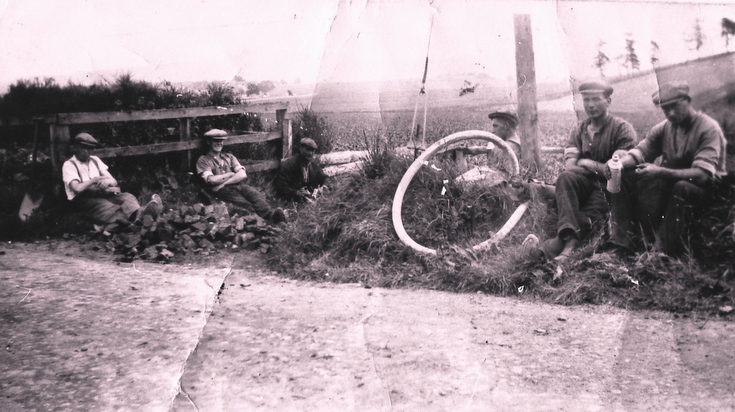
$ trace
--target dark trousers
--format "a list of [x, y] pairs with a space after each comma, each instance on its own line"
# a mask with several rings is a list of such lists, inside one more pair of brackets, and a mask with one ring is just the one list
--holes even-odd
[[117, 220], [128, 220], [140, 207], [136, 197], [129, 193], [124, 192], [117, 194], [88, 194], [84, 193], [75, 197], [71, 202], [73, 209], [85, 215], [98, 222], [105, 223], [113, 223]]
[[228, 185], [213, 193], [215, 197], [223, 201], [232, 203], [241, 207], [249, 211], [253, 211], [258, 215], [266, 219], [271, 216], [273, 208], [267, 202], [265, 196], [258, 190], [242, 182], [235, 185]]
[[669, 255], [675, 255], [683, 253], [689, 238], [689, 230], [696, 208], [706, 202], [708, 198], [706, 189], [687, 181], [674, 181], [659, 179], [640, 179], [633, 170], [623, 172], [620, 192], [612, 195], [612, 213], [610, 242], [619, 246], [634, 248], [653, 243], [658, 250]]
[[574, 232], [578, 239], [582, 239], [588, 235], [596, 225], [600, 226], [604, 224], [609, 209], [605, 195], [600, 183], [596, 178], [582, 175], [574, 172], [562, 172], [557, 179], [555, 191], [558, 211], [558, 217], [557, 234], [570, 230]]

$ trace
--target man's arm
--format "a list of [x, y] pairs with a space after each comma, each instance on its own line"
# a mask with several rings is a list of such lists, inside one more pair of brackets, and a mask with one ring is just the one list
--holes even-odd
[[[245, 169], [241, 165], [241, 167], [238, 171], [233, 173], [231, 172], [226, 173], [226, 175], [230, 175], [221, 183], [217, 184], [212, 188], [213, 191], [217, 191], [228, 185], [232, 185], [237, 184], [245, 180], [247, 176]], [[210, 179], [214, 178], [218, 176], [224, 176], [222, 175], [213, 175]]]
[[206, 183], [211, 186], [216, 186], [222, 184], [235, 174], [234, 172], [227, 172], [219, 175], [210, 174], [202, 178]]
[[647, 163], [636, 166], [636, 173], [643, 178], [656, 178], [675, 181], [686, 180], [699, 186], [705, 185], [710, 180], [710, 175], [703, 169], [696, 167], [685, 169], [673, 169], [657, 166], [654, 164]]
[[100, 182], [103, 177], [96, 177], [84, 182], [77, 180], [72, 180], [69, 184], [69, 188], [77, 195], [86, 191], [91, 192], [96, 192], [101, 189]]
[[582, 123], [579, 123], [571, 130], [569, 139], [564, 152], [564, 159], [565, 171], [585, 175], [589, 175], [595, 173], [586, 167], [585, 168], [586, 162], [581, 161], [585, 159], [580, 159], [582, 142], [580, 134], [584, 132], [582, 129]]
[[[613, 142], [614, 152], [627, 151], [631, 149], [635, 146], [635, 142], [637, 135], [634, 128], [628, 122], [621, 122], [618, 126], [611, 138]], [[604, 162], [600, 162], [590, 159], [579, 159], [576, 165], [582, 167], [597, 175], [604, 176], [607, 178], [606, 169], [608, 159]]]
[[118, 182], [110, 174], [105, 165], [99, 166], [99, 163], [95, 163], [99, 171], [100, 175], [83, 182], [81, 176], [79, 176], [78, 170], [74, 165], [70, 159], [69, 161], [65, 162], [62, 169], [62, 178], [65, 183], [73, 193], [78, 194], [85, 192], [97, 192], [118, 185]]
[[322, 186], [326, 183], [327, 177], [320, 165], [314, 160], [311, 167], [313, 172], [311, 178], [310, 176], [310, 181], [314, 187]]
[[289, 200], [296, 200], [309, 193], [304, 193], [301, 187], [301, 171], [298, 165], [292, 159], [282, 162], [277, 174], [273, 182], [273, 186], [277, 194], [282, 198]]

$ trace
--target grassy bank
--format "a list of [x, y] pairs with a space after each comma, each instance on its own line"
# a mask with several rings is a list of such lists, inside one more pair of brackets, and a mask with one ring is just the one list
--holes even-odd
[[[735, 241], [730, 224], [735, 208], [735, 192], [730, 184], [722, 188], [722, 197], [698, 223], [690, 254], [679, 259], [641, 253], [626, 261], [597, 252], [604, 241], [604, 230], [598, 231], [573, 258], [563, 264], [532, 261], [521, 252], [520, 244], [527, 234], [535, 232], [542, 240], [554, 235], [556, 220], [555, 202], [526, 191], [517, 202], [506, 191], [478, 185], [461, 185], [452, 182], [459, 172], [451, 161], [433, 159], [434, 168], [424, 166], [414, 179], [403, 200], [403, 222], [410, 236], [420, 244], [438, 250], [437, 256], [418, 254], [399, 241], [393, 229], [391, 207], [396, 188], [412, 160], [391, 155], [390, 147], [395, 145], [390, 125], [384, 129], [373, 129], [371, 140], [364, 132], [360, 148], [368, 148], [371, 155], [361, 173], [332, 180], [332, 191], [313, 204], [302, 206], [294, 215], [268, 258], [271, 265], [285, 275], [301, 279], [338, 282], [359, 282], [368, 287], [399, 287], [422, 288], [468, 293], [481, 292], [504, 296], [517, 296], [568, 305], [586, 303], [678, 311], [700, 310], [712, 312], [735, 301]], [[470, 247], [487, 239], [503, 224], [522, 201], [528, 201], [529, 209], [514, 230], [491, 251], [472, 252]], [[548, 173], [539, 180], [553, 182], [560, 167], [558, 158], [546, 158]], [[556, 145], [563, 138], [559, 131]], [[440, 132], [452, 133], [451, 127]]]

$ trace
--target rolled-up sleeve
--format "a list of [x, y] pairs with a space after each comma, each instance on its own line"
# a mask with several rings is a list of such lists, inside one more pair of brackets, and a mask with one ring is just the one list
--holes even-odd
[[630, 123], [622, 121], [619, 126], [616, 134], [615, 135], [615, 141], [614, 148], [613, 152], [619, 150], [628, 150], [632, 149], [635, 145], [637, 138], [637, 134], [635, 130]]
[[197, 162], [196, 167], [198, 175], [205, 181], [209, 176], [213, 175], [212, 168], [211, 164], [205, 156], [200, 156]]
[[705, 131], [701, 136], [701, 140], [698, 149], [695, 153], [694, 158], [692, 163], [692, 167], [700, 168], [705, 171], [711, 176], [715, 175], [722, 156], [724, 138], [720, 130], [713, 128]]

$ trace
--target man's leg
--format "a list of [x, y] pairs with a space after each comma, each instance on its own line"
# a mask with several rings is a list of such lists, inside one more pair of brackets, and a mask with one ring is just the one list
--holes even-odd
[[673, 187], [673, 183], [667, 180], [659, 179], [638, 179], [637, 186], [637, 190], [635, 194], [636, 214], [636, 218], [641, 232], [640, 241], [644, 242], [644, 246], [652, 245], [655, 241], [655, 234], [662, 221], [662, 216], [665, 210], [667, 204], [667, 200]]
[[224, 187], [218, 191], [213, 193], [214, 197], [223, 201], [227, 202], [232, 203], [242, 208], [251, 213], [256, 212], [254, 207], [247, 198], [243, 195], [239, 189], [239, 185], [229, 185]]
[[688, 243], [689, 230], [693, 217], [695, 207], [702, 204], [706, 196], [706, 191], [701, 187], [686, 181], [679, 181], [674, 184], [669, 196], [667, 196], [667, 203], [665, 207], [665, 212], [656, 232], [656, 248], [667, 255], [677, 255], [685, 252], [685, 244]]
[[580, 239], [584, 239], [592, 232], [605, 224], [609, 210], [609, 206], [602, 188], [599, 185], [597, 189], [592, 191], [580, 210], [577, 215], [577, 219], [580, 231], [579, 233]]
[[85, 197], [76, 197], [72, 202], [73, 208], [83, 214], [98, 222], [107, 224], [115, 222], [119, 220], [126, 220], [127, 216], [122, 211], [120, 206], [106, 197]]
[[136, 197], [129, 193], [123, 192], [110, 197], [109, 200], [113, 203], [119, 205], [122, 212], [126, 217], [131, 217], [134, 213], [140, 209], [140, 205], [138, 202]]
[[581, 212], [580, 205], [587, 205], [591, 197], [595, 192], [599, 192], [605, 208], [607, 207], [603, 194], [597, 181], [573, 172], [562, 172], [557, 179], [555, 192], [557, 203], [558, 213], [557, 236], [543, 242], [539, 248], [547, 259], [560, 258], [566, 258], [576, 250], [581, 239], [588, 233], [592, 225], [588, 215], [594, 215], [601, 206], [597, 199], [593, 199], [593, 203], [589, 207], [587, 213]]
[[636, 205], [635, 204], [635, 195], [637, 188], [637, 177], [634, 170], [623, 171], [621, 178], [621, 188], [620, 192], [611, 194], [610, 242], [612, 245], [632, 250], [635, 245], [638, 231], [635, 216]]
[[[216, 197], [224, 201], [230, 202], [249, 210], [253, 210], [256, 214], [265, 219], [271, 219], [275, 210], [268, 204], [264, 195], [256, 189], [243, 183], [236, 185], [227, 186], [214, 193]], [[277, 220], [283, 221], [283, 211], [281, 210]]]
[[[599, 183], [595, 180], [573, 172], [562, 172], [557, 179], [556, 188], [556, 194], [558, 213], [557, 233], [561, 236], [568, 234], [573, 235], [580, 240], [585, 234], [581, 232], [584, 225], [588, 230], [590, 225], [588, 217], [599, 213], [597, 209], [604, 208], [603, 216], [606, 212], [607, 207]], [[587, 206], [591, 197], [595, 192], [599, 192], [602, 202], [597, 198], [593, 198], [593, 202], [587, 209], [586, 213], [580, 213], [582, 210], [582, 206]]]
[[264, 218], [270, 218], [274, 210], [267, 202], [264, 194], [255, 188], [251, 186], [244, 184], [240, 184], [240, 191], [245, 198], [252, 204], [255, 211], [258, 215]]

